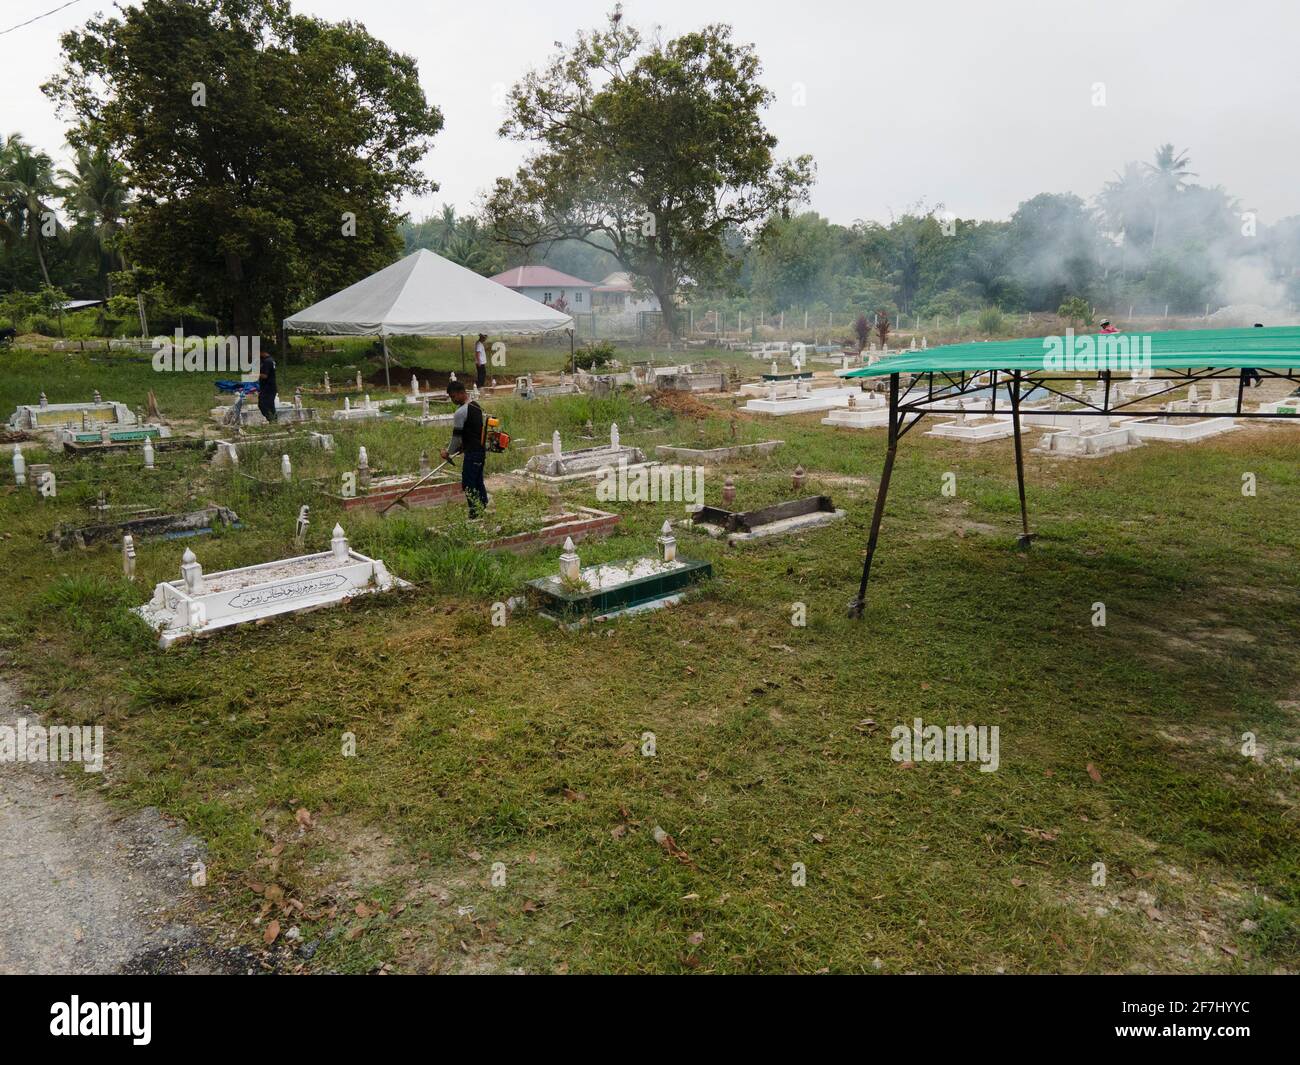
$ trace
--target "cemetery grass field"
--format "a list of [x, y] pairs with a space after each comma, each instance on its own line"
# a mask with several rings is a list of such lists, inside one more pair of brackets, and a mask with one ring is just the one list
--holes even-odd
[[[163, 449], [151, 474], [136, 455], [54, 460], [58, 499], [13, 487], [7, 454], [0, 500], [0, 650], [30, 705], [49, 722], [105, 725], [107, 756], [103, 777], [68, 771], [69, 787], [97, 788], [122, 808], [157, 807], [207, 842], [208, 882], [193, 904], [221, 941], [255, 947], [281, 970], [431, 972], [1292, 972], [1300, 967], [1300, 426], [1259, 425], [1194, 446], [1152, 445], [1099, 460], [1026, 459], [1034, 549], [1022, 555], [1011, 442], [970, 447], [909, 434], [901, 446], [864, 621], [844, 617], [858, 579], [886, 434], [823, 428], [814, 417], [738, 416], [737, 440], [785, 439], [773, 456], [707, 470], [706, 502], [719, 503], [724, 472], [735, 476], [740, 509], [789, 498], [796, 462], [849, 517], [805, 535], [732, 548], [679, 531], [679, 553], [713, 562], [715, 578], [698, 596], [672, 609], [569, 633], [524, 612], [493, 628], [490, 607], [557, 566], [555, 548], [528, 559], [482, 554], [459, 506], [383, 519], [334, 507], [312, 482], [277, 483], [279, 450], [243, 464], [244, 476], [212, 468], [198, 449]], [[208, 573], [292, 555], [294, 517], [309, 503], [308, 550], [323, 550], [334, 523], [415, 589], [233, 631], [163, 653], [129, 608], [143, 603], [191, 545]], [[214, 392], [204, 374], [155, 374], [146, 358], [0, 354], [0, 407], [103, 396], [141, 406], [149, 388], [178, 427], [204, 425]], [[627, 398], [486, 401], [521, 445], [543, 442], [557, 426], [571, 447], [590, 418], [599, 440], [616, 420], [625, 444], [730, 442], [729, 403], [699, 421]], [[118, 545], [57, 554], [43, 540], [56, 521], [86, 523], [100, 490], [113, 502], [189, 510], [210, 500], [236, 509], [244, 528], [188, 541], [140, 540], [136, 583], [123, 579]], [[365, 443], [374, 466], [405, 473], [444, 443], [444, 430], [388, 425], [334, 431], [336, 454], [291, 448], [297, 476], [333, 483]], [[892, 761], [890, 729], [913, 721], [999, 726], [1001, 767]], [[578, 545], [583, 564], [647, 553], [665, 517], [680, 517], [681, 504], [627, 504], [617, 536]], [[330, 370], [337, 385], [351, 379], [357, 347], [332, 360], [281, 367], [282, 395]], [[543, 509], [544, 493], [500, 488], [487, 527]], [[459, 350], [424, 344], [406, 358], [458, 369]], [[511, 368], [560, 364], [553, 348], [519, 354]], [[566, 502], [598, 506], [592, 486], [564, 488]], [[302, 935], [263, 946], [270, 919]], [[525, 460], [514, 453], [489, 459], [489, 478]], [[807, 626], [791, 625], [793, 604], [807, 604]], [[1240, 753], [1246, 732], [1258, 737], [1255, 759]], [[939, 491], [948, 471], [958, 478], [955, 498]], [[346, 732], [356, 734], [356, 757], [340, 754]], [[1253, 499], [1240, 491], [1245, 472], [1258, 479]]]

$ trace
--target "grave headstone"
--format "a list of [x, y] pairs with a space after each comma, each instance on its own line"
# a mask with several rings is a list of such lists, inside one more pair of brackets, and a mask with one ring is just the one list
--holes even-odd
[[122, 544], [123, 570], [125, 578], [129, 581], [134, 581], [136, 568], [136, 552], [132, 535], [128, 533], [124, 535]]
[[155, 455], [151, 439], [147, 436], [143, 443], [143, 455], [145, 468], [149, 470], [155, 469]]
[[27, 468], [25, 459], [19, 446], [15, 445], [13, 453], [12, 463], [16, 484], [23, 487], [27, 482]]
[[295, 544], [300, 548], [304, 547], [305, 541], [306, 531], [310, 523], [309, 518], [309, 505], [303, 504], [300, 508], [295, 527]]
[[564, 543], [562, 552], [559, 558], [561, 580], [567, 582], [577, 582], [580, 578], [580, 561], [571, 537], [567, 537]]
[[661, 534], [656, 540], [661, 560], [666, 563], [675, 561], [676, 555], [677, 542], [672, 530], [672, 526], [670, 520], [665, 520], [661, 530]]
[[281, 474], [284, 481], [292, 481], [292, 467], [290, 457], [287, 453], [282, 455], [281, 464]]

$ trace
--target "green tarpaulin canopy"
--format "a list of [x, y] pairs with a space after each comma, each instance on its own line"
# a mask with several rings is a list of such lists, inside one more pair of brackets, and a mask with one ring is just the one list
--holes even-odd
[[[964, 343], [886, 355], [873, 365], [841, 373], [841, 377], [883, 376], [895, 373], [979, 373], [991, 370], [1056, 371], [1069, 374], [1108, 369], [1123, 371], [1131, 368], [1119, 359], [1140, 357], [1150, 369], [1225, 368], [1251, 367], [1284, 372], [1291, 367], [1300, 368], [1300, 327], [1275, 327], [1214, 330], [1199, 330], [1066, 335], [1005, 341]], [[1088, 364], [1088, 357], [1102, 360]]]

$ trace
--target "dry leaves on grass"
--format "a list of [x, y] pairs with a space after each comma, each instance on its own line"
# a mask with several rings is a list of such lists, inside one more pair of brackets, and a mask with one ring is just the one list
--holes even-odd
[[1096, 783], [1102, 783], [1102, 776], [1093, 763], [1089, 762], [1086, 766], [1086, 770], [1090, 778]]
[[655, 826], [653, 830], [653, 836], [656, 842], [671, 856], [684, 864], [693, 865], [693, 860], [676, 842], [668, 833], [659, 826]]

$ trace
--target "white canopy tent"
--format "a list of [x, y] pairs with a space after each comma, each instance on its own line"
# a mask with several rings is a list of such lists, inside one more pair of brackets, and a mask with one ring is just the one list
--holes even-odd
[[387, 337], [394, 334], [439, 337], [458, 336], [462, 338], [467, 334], [526, 335], [573, 327], [573, 318], [422, 248], [395, 263], [283, 320], [285, 328], [292, 331], [335, 336], [379, 335], [384, 341], [386, 381], [388, 373]]

